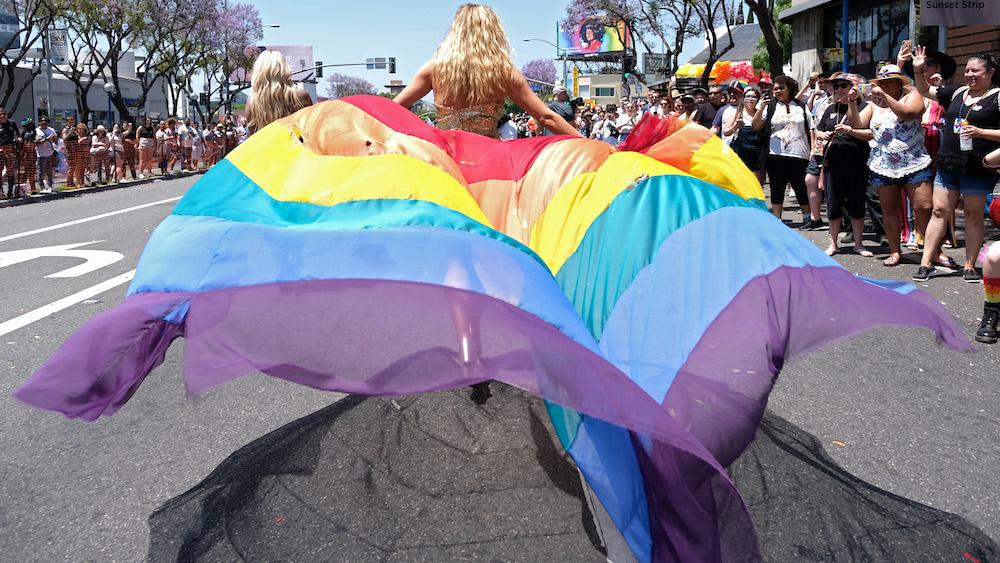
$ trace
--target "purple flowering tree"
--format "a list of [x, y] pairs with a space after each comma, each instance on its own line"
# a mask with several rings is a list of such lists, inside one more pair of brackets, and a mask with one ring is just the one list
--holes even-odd
[[341, 98], [346, 96], [362, 94], [376, 94], [376, 87], [370, 82], [359, 77], [337, 73], [333, 73], [326, 79], [326, 90], [329, 98], [334, 99]]
[[[524, 64], [521, 69], [522, 73], [526, 78], [547, 84], [554, 84], [556, 79], [556, 68], [552, 60], [546, 59], [535, 59]], [[543, 85], [542, 90], [543, 94], [551, 94], [552, 86]]]

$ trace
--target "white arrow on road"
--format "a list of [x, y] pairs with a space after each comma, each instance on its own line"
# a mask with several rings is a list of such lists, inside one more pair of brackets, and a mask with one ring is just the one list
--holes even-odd
[[83, 259], [85, 263], [45, 276], [47, 278], [63, 278], [78, 277], [122, 260], [125, 256], [117, 252], [102, 250], [75, 250], [80, 247], [104, 241], [91, 241], [88, 242], [0, 252], [0, 268], [24, 262], [41, 257], [67, 257]]

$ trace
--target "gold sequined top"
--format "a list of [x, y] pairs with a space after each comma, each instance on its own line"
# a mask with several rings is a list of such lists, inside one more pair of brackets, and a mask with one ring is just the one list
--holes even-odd
[[437, 108], [437, 126], [441, 129], [456, 129], [474, 133], [494, 138], [500, 138], [497, 125], [503, 110], [503, 101], [460, 108], [453, 108], [436, 104]]

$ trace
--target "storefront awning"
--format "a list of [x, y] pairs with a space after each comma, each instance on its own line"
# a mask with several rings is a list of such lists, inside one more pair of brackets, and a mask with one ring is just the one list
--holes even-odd
[[791, 18], [817, 9], [839, 4], [841, 0], [807, 0], [780, 12], [779, 16], [779, 20], [788, 24]]

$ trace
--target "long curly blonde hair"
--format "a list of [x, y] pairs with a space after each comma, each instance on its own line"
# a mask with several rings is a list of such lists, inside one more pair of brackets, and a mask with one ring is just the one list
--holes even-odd
[[268, 50], [260, 53], [254, 63], [251, 75], [251, 93], [246, 103], [246, 116], [249, 132], [256, 132], [272, 122], [295, 112], [303, 107], [291, 77], [292, 73], [291, 67], [282, 53]]
[[468, 106], [499, 101], [507, 90], [516, 71], [506, 33], [496, 13], [488, 6], [468, 3], [459, 7], [447, 35], [438, 48], [433, 58], [432, 77], [435, 92], [443, 105]]

